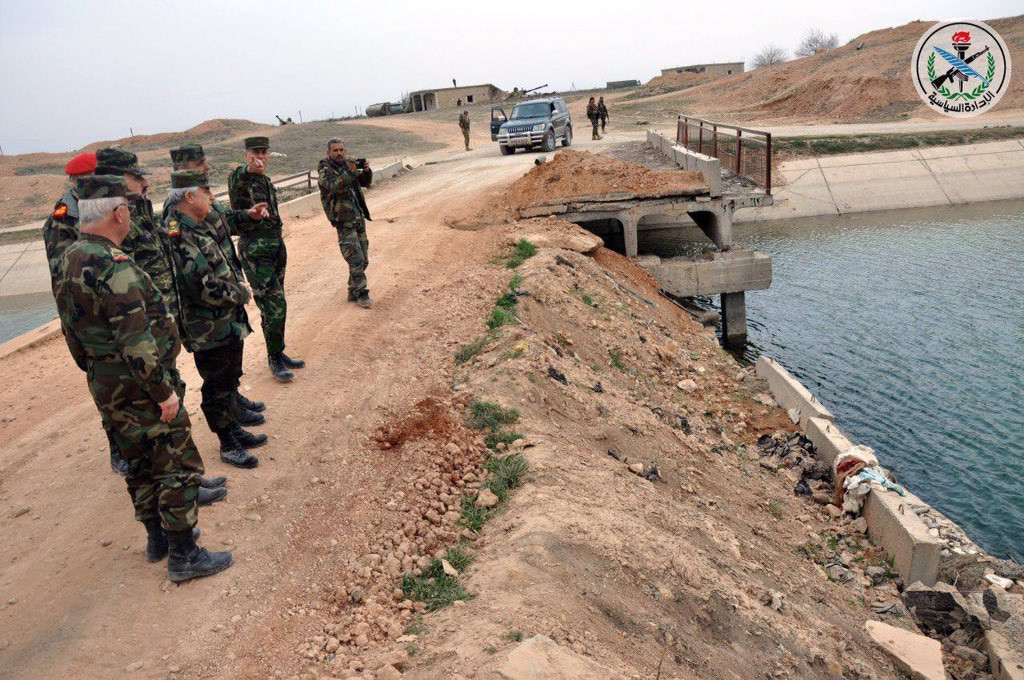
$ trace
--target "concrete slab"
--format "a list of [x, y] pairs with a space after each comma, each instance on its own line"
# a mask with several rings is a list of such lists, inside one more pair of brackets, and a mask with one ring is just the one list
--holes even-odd
[[1002, 140], [997, 141], [958, 146], [920, 148], [914, 151], [918, 157], [926, 160], [938, 158], [961, 157], [967, 155], [980, 155], [1012, 151], [1021, 151], [1022, 147], [1017, 140]]
[[49, 270], [44, 250], [35, 250], [24, 253], [14, 264], [9, 267], [0, 280], [0, 296], [15, 295], [51, 291]]
[[763, 354], [758, 360], [756, 366], [756, 374], [768, 383], [770, 391], [777, 402], [787, 410], [798, 409], [800, 416], [799, 421], [802, 429], [806, 430], [809, 419], [815, 417], [830, 421], [835, 421], [834, 415], [822, 404], [797, 380], [782, 366]]
[[742, 249], [733, 249], [726, 252], [715, 253], [713, 259], [669, 258], [645, 267], [658, 281], [665, 290], [675, 295], [685, 297], [739, 292], [753, 290], [763, 290], [770, 287], [772, 278], [771, 258], [763, 253]]
[[896, 151], [889, 151], [817, 157], [820, 167], [825, 168], [844, 167], [852, 165], [884, 165], [919, 160], [915, 150], [900, 150]]
[[780, 171], [785, 181], [783, 185], [773, 189], [774, 205], [770, 206], [737, 210], [734, 216], [734, 223], [824, 215], [835, 215], [839, 213], [828, 184], [815, 159], [808, 161], [795, 161], [792, 168], [790, 163], [784, 163]]
[[835, 461], [840, 454], [845, 452], [853, 446], [852, 442], [841, 432], [834, 422], [822, 418], [814, 417], [809, 419], [805, 428], [805, 434], [812, 442], [819, 457], [832, 468]]
[[985, 632], [985, 648], [989, 657], [990, 671], [997, 680], [1024, 680], [1024, 655], [1014, 650], [1010, 642], [1001, 634], [993, 630]]
[[[980, 155], [976, 154], [935, 158], [925, 161], [926, 165], [936, 178], [939, 185], [952, 203], [967, 203], [981, 201], [1024, 197], [1024, 182], [1019, 178], [1024, 177], [1024, 149], [1018, 148], [1017, 150]], [[1016, 173], [1008, 173], [1007, 169], [1015, 169]]]
[[877, 165], [869, 164], [823, 167], [822, 171], [840, 213], [863, 212], [950, 204], [949, 199], [924, 161], [913, 159], [887, 163], [881, 171]]
[[53, 337], [61, 336], [61, 328], [59, 319], [55, 319], [6, 342], [0, 344], [0, 360], [20, 351], [37, 345]]
[[[0, 256], [22, 253], [30, 247], [31, 242], [21, 242], [19, 243], [15, 243], [0, 245]], [[42, 245], [40, 239], [39, 243]]]
[[943, 545], [939, 538], [931, 536], [926, 525], [913, 510], [909, 501], [894, 492], [873, 488], [865, 502], [862, 515], [867, 521], [869, 536], [874, 544], [882, 547], [893, 560], [895, 568], [907, 585], [919, 581], [929, 586], [936, 584], [941, 550]]
[[942, 656], [942, 647], [940, 642], [914, 632], [899, 628], [877, 621], [866, 621], [865, 626], [866, 633], [896, 665], [913, 680], [946, 680]]

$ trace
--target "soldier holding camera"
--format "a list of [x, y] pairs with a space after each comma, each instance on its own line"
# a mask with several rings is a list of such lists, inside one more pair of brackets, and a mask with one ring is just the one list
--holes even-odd
[[328, 141], [327, 149], [328, 157], [320, 161], [318, 168], [318, 182], [324, 211], [330, 222], [337, 230], [341, 252], [349, 267], [348, 300], [356, 302], [361, 308], [370, 308], [372, 304], [367, 286], [365, 270], [368, 265], [368, 242], [365, 222], [371, 219], [361, 188], [370, 186], [372, 179], [372, 171], [365, 159], [349, 160], [343, 140], [334, 138]]

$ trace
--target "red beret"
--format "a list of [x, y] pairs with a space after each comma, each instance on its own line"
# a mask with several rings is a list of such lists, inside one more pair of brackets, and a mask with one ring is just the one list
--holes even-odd
[[97, 164], [97, 159], [95, 153], [82, 153], [70, 160], [65, 167], [66, 174], [70, 176], [74, 176], [91, 174], [95, 171]]

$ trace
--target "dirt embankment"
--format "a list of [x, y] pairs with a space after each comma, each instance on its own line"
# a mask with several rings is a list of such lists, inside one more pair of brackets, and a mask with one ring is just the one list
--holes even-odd
[[[923, 32], [935, 22], [916, 21], [901, 26], [872, 31], [853, 38], [838, 48], [812, 56], [719, 79], [667, 94], [652, 91], [649, 98], [619, 104], [620, 113], [627, 116], [664, 117], [683, 112], [723, 120], [806, 123], [814, 122], [833, 123], [901, 120], [913, 117], [940, 117], [928, 111], [915, 92], [909, 73], [910, 57]], [[1024, 58], [1024, 15], [987, 21], [1005, 40], [1015, 61]], [[999, 111], [1024, 108], [1024, 80], [1015, 77], [998, 106]]]

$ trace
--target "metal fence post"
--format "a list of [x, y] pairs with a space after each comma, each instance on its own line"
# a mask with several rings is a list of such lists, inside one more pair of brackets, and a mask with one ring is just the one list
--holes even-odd
[[736, 151], [735, 168], [735, 172], [738, 176], [741, 172], [741, 160], [742, 138], [742, 130], [737, 129], [736, 134]]
[[766, 133], [766, 185], [765, 189], [767, 195], [771, 195], [772, 182], [771, 181], [772, 148], [771, 137], [771, 133]]

